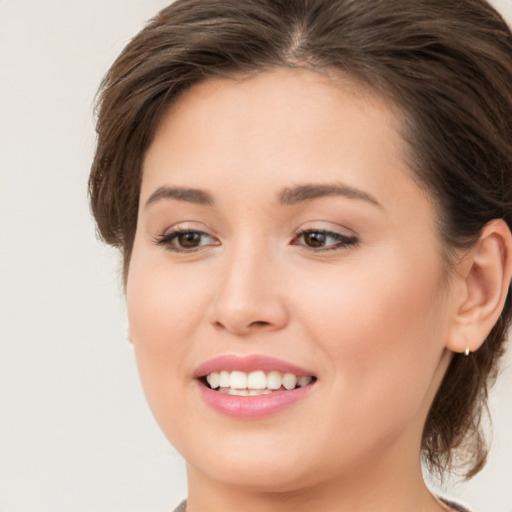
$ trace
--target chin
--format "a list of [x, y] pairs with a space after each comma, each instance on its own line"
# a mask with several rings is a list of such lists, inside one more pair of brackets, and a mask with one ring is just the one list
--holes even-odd
[[311, 472], [304, 473], [304, 466], [298, 460], [291, 464], [283, 462], [276, 464], [272, 457], [267, 457], [266, 461], [249, 461], [232, 460], [228, 457], [220, 464], [207, 465], [207, 461], [203, 461], [200, 470], [212, 480], [227, 486], [237, 487], [249, 492], [262, 493], [287, 493], [315, 485], [311, 478]]
[[237, 487], [249, 492], [266, 493], [287, 493], [317, 485], [323, 478], [322, 461], [312, 459], [304, 449], [297, 447], [293, 441], [286, 444], [281, 441], [265, 439], [261, 438], [243, 441], [226, 433], [224, 440], [212, 446], [210, 443], [199, 442], [192, 447], [178, 447], [187, 461], [190, 470], [199, 472], [210, 480], [223, 485]]

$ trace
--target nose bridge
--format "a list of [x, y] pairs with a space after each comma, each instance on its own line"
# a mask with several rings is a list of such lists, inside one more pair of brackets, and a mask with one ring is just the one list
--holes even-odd
[[228, 250], [224, 260], [218, 282], [218, 286], [213, 305], [213, 322], [217, 327], [221, 327], [238, 334], [246, 334], [258, 330], [269, 330], [281, 328], [286, 322], [286, 314], [277, 277], [278, 265], [274, 252], [263, 242], [260, 236], [242, 238]]

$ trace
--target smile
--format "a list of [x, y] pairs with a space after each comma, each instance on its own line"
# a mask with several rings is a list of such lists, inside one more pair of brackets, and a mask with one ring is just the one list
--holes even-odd
[[211, 360], [203, 364], [196, 370], [195, 375], [200, 394], [208, 406], [218, 413], [224, 415], [241, 419], [255, 419], [275, 414], [284, 410], [305, 398], [316, 387], [317, 377], [311, 372], [282, 360], [260, 355], [243, 356], [225, 355]]
[[276, 371], [271, 371], [267, 373], [261, 370], [255, 371], [248, 373], [240, 371], [233, 371], [221, 370], [223, 371], [210, 373], [204, 378], [207, 384], [210, 388], [225, 394], [240, 396], [257, 396], [265, 394], [270, 394], [280, 390], [284, 391], [306, 386], [315, 380], [313, 376], [298, 376], [292, 373], [283, 373]]

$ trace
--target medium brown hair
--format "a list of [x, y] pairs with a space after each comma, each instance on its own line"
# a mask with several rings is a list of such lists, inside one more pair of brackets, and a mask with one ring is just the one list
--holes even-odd
[[[210, 77], [234, 77], [279, 67], [303, 67], [320, 70], [337, 70], [359, 81], [392, 100], [405, 115], [406, 125], [402, 134], [408, 148], [407, 160], [418, 183], [428, 190], [437, 207], [439, 232], [446, 249], [471, 247], [488, 221], [502, 217], [512, 227], [512, 34], [501, 16], [484, 0], [178, 0], [159, 13], [125, 48], [105, 77], [100, 90], [97, 125], [98, 143], [89, 181], [91, 206], [102, 239], [123, 250], [125, 282], [136, 229], [143, 159], [162, 116], [181, 92]], [[456, 460], [464, 462], [468, 478], [484, 466], [487, 450], [480, 426], [486, 403], [488, 387], [494, 380], [511, 316], [510, 292], [503, 313], [480, 350], [468, 357], [455, 355], [432, 405], [424, 429], [422, 446], [424, 458], [431, 469], [443, 470]]]

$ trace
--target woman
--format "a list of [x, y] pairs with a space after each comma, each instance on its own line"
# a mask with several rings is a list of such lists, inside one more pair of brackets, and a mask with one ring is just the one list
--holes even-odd
[[122, 250], [130, 332], [147, 401], [164, 433], [187, 461], [189, 496], [179, 509], [190, 512], [223, 510], [412, 511], [464, 510], [431, 494], [421, 476], [421, 458], [434, 473], [462, 467], [469, 478], [484, 466], [486, 451], [480, 425], [487, 389], [495, 375], [510, 317], [509, 285], [512, 272], [511, 202], [512, 150], [512, 34], [500, 16], [483, 0], [396, 0], [250, 0], [246, 1], [178, 0], [163, 11], [126, 47], [103, 81], [99, 105], [97, 150], [90, 178], [91, 205], [103, 239]]

